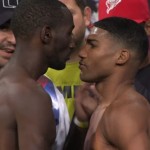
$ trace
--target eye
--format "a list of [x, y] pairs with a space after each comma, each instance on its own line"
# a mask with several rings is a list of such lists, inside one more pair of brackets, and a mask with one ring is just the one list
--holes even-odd
[[87, 45], [88, 45], [92, 48], [95, 48], [96, 46], [93, 41], [89, 40], [86, 41]]
[[91, 42], [90, 45], [93, 49], [94, 48], [97, 46]]

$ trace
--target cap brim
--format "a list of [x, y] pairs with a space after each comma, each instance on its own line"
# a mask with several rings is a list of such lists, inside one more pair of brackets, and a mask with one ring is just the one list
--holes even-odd
[[0, 14], [0, 25], [2, 25], [9, 20], [10, 20], [13, 14], [13, 10], [9, 10], [9, 12], [7, 9], [7, 11]]

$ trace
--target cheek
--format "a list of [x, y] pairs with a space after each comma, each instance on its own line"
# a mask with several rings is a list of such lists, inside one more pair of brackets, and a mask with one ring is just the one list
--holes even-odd
[[90, 68], [94, 70], [94, 69], [98, 67], [96, 66], [99, 66], [99, 58], [94, 57], [90, 59], [89, 62]]
[[93, 54], [95, 55], [89, 54], [90, 55], [89, 58], [88, 63], [89, 61], [89, 65], [91, 72], [93, 70], [94, 71], [101, 70], [105, 70], [106, 66], [107, 68], [112, 66], [113, 65], [113, 61], [111, 61], [112, 59], [112, 55], [102, 54], [101, 55], [97, 53]]
[[87, 65], [87, 69], [90, 74], [96, 72], [96, 71], [100, 66], [99, 56], [98, 58], [95, 54], [94, 57], [91, 53], [90, 55], [89, 53], [90, 57], [88, 56], [86, 61]]
[[84, 29], [85, 31], [85, 24], [84, 20], [82, 16], [79, 16], [75, 15], [73, 19], [74, 19], [74, 26], [75, 26], [73, 30], [74, 35], [76, 32], [79, 32]]
[[9, 35], [2, 33], [4, 32], [0, 32], [0, 42], [2, 42], [9, 37], [7, 36]]
[[58, 38], [55, 43], [56, 48], [58, 52], [60, 52], [65, 51], [65, 50], [69, 45], [69, 41], [70, 43], [69, 39], [66, 35], [62, 35], [62, 37]]
[[88, 63], [85, 65], [87, 65], [85, 69], [81, 70], [80, 76], [81, 80], [85, 81], [86, 82], [95, 82], [99, 73], [98, 70], [99, 72], [99, 68], [97, 62], [95, 61], [88, 60]]
[[15, 40], [15, 39], [14, 35], [12, 31], [4, 32], [0, 31], [0, 36], [1, 34], [0, 38], [0, 41], [4, 40], [5, 39], [6, 39], [12, 42], [13, 43], [17, 42]]

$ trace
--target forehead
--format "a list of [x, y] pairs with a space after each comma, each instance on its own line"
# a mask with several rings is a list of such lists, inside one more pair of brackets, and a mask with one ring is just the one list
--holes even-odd
[[108, 37], [110, 35], [109, 32], [103, 29], [96, 27], [92, 27], [89, 35], [87, 38], [94, 38], [96, 40], [106, 37]]
[[63, 30], [69, 30], [70, 33], [70, 29], [72, 31], [74, 27], [73, 17], [71, 13], [66, 13], [66, 15], [65, 13], [66, 17], [64, 17], [63, 21], [60, 22], [62, 23], [60, 23], [58, 28], [60, 29], [58, 30], [62, 30], [63, 33]]
[[76, 9], [74, 8], [79, 6], [77, 5], [75, 0], [58, 0], [63, 3], [70, 9]]
[[[66, 22], [73, 21], [73, 17], [71, 12], [67, 9], [64, 11], [64, 16], [65, 22]], [[67, 20], [68, 20], [69, 21], [67, 21]]]
[[66, 5], [77, 5], [75, 0], [58, 0], [61, 2], [65, 4]]

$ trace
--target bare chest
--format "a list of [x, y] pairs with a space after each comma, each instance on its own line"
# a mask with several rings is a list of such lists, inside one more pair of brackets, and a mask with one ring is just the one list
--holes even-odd
[[109, 144], [105, 138], [102, 132], [100, 132], [104, 129], [99, 129], [102, 123], [102, 118], [106, 109], [107, 108], [102, 108], [99, 106], [95, 111], [92, 116], [90, 122], [90, 124], [87, 134], [84, 145], [84, 150], [102, 150], [100, 149], [105, 150], [118, 150], [116, 149], [110, 145]]
[[99, 106], [98, 106], [94, 113], [93, 113], [91, 117], [90, 124], [87, 134], [85, 141], [84, 148], [84, 150], [88, 150], [92, 149], [90, 148], [92, 144], [94, 139], [95, 139], [96, 131], [100, 122], [101, 122], [101, 119], [105, 111], [105, 109], [103, 109]]

